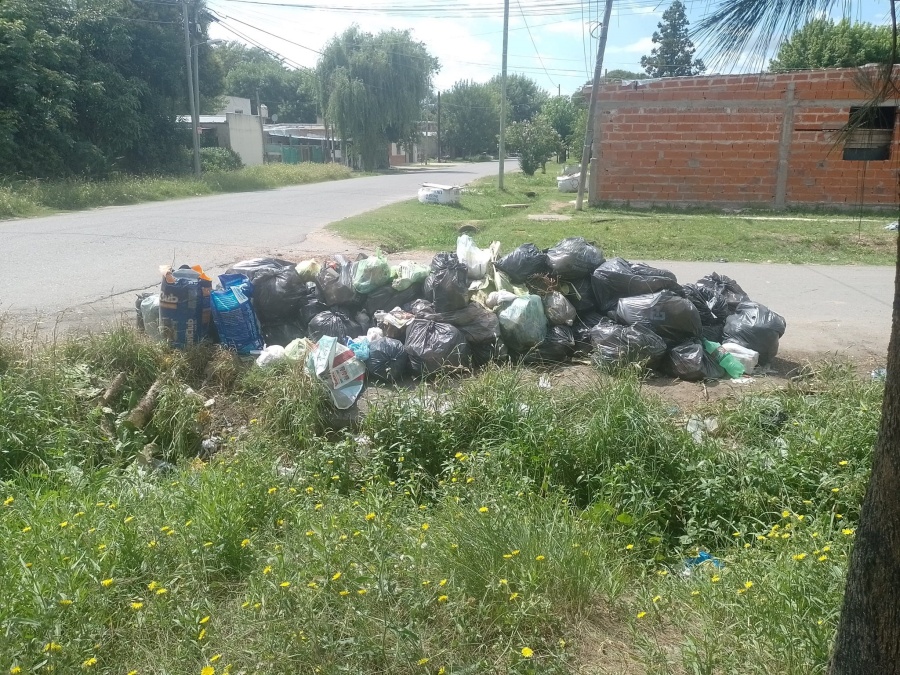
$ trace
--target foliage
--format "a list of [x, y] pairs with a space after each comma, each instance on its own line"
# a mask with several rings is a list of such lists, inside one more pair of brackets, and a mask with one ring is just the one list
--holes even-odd
[[225, 71], [224, 90], [227, 95], [249, 98], [255, 111], [257, 99], [268, 107], [269, 117], [277, 114], [279, 123], [316, 123], [318, 106], [315, 76], [307, 71], [288, 68], [274, 57], [260, 49], [247, 47], [239, 43], [231, 42], [214, 49], [214, 53]]
[[462, 157], [485, 153], [496, 155], [500, 122], [499, 107], [499, 96], [494, 88], [486, 84], [465, 80], [455, 82], [449, 91], [442, 93], [442, 143], [444, 148], [452, 149], [454, 156]]
[[615, 80], [617, 79], [622, 80], [638, 80], [647, 79], [648, 75], [645, 73], [636, 72], [620, 69], [614, 69], [612, 70], [607, 70], [604, 75], [604, 79]]
[[[180, 6], [167, 6], [163, 3], [133, 3], [122, 0], [88, 0], [76, 4], [59, 0], [8, 0], [0, 5], [0, 99], [4, 103], [0, 118], [0, 173], [30, 177], [104, 175], [114, 170], [145, 172], [174, 169], [172, 159], [185, 139], [175, 128], [174, 116], [186, 108], [186, 82]], [[207, 48], [200, 47], [201, 83], [204, 93], [217, 93], [221, 82], [207, 60]], [[199, 26], [203, 38], [206, 24]]]
[[352, 138], [354, 154], [359, 154], [366, 170], [387, 167], [388, 143], [408, 140], [415, 132], [415, 126], [420, 117], [422, 104], [431, 90], [433, 74], [439, 70], [439, 61], [429, 54], [424, 43], [414, 41], [408, 31], [392, 30], [373, 35], [353, 26], [327, 44], [317, 67], [320, 95], [327, 116], [336, 126], [343, 144]]
[[242, 168], [243, 164], [238, 154], [230, 148], [207, 147], [200, 150], [201, 164], [203, 172], [211, 171], [215, 172], [228, 171], [234, 171]]
[[890, 56], [891, 42], [891, 30], [889, 26], [878, 26], [867, 23], [851, 23], [847, 18], [837, 22], [827, 18], [817, 18], [807, 24], [781, 45], [774, 59], [770, 60], [769, 69], [775, 72], [789, 70], [860, 66], [872, 63], [885, 63]]
[[576, 155], [583, 142], [583, 128], [580, 124], [581, 118], [585, 113], [583, 106], [576, 105], [570, 97], [558, 96], [549, 99], [542, 108], [541, 117], [546, 120], [561, 139], [560, 156], [560, 162], [565, 161], [568, 155], [574, 151]]
[[[544, 249], [567, 237], [582, 236], [602, 243], [605, 255], [642, 260], [716, 260], [724, 258], [741, 261], [832, 264], [893, 264], [896, 259], [897, 234], [883, 230], [885, 216], [875, 211], [860, 218], [845, 212], [821, 212], [795, 211], [793, 220], [772, 220], [770, 211], [732, 213], [677, 208], [649, 210], [608, 205], [576, 212], [573, 206], [559, 205], [566, 197], [558, 192], [555, 177], [560, 167], [549, 165], [547, 173], [529, 177], [519, 172], [506, 176], [506, 192], [498, 191], [495, 179], [487, 178], [473, 183], [458, 206], [451, 208], [420, 204], [415, 200], [389, 206], [330, 225], [330, 229], [341, 236], [393, 250], [451, 250], [455, 245], [460, 224], [479, 220], [479, 244], [486, 247], [493, 239], [507, 244], [529, 240]], [[548, 213], [556, 211], [572, 217], [567, 222], [538, 222], [527, 219], [527, 213]], [[501, 208], [512, 201], [532, 204], [528, 211]]]
[[[519, 122], [533, 119], [542, 109], [548, 98], [548, 94], [533, 80], [525, 75], [517, 73], [508, 73], [507, 78], [507, 120], [511, 122]], [[495, 91], [499, 102], [501, 92], [502, 80], [501, 75], [495, 75], [488, 83]]]
[[513, 122], [509, 127], [507, 133], [507, 141], [510, 151], [519, 153], [520, 157], [519, 163], [522, 170], [527, 176], [533, 176], [536, 170], [542, 167], [559, 148], [562, 142], [561, 138], [548, 119], [540, 115], [533, 120], [521, 122]]
[[664, 13], [651, 41], [657, 46], [652, 49], [650, 55], [642, 57], [641, 64], [649, 76], [654, 78], [663, 77], [690, 76], [702, 74], [706, 69], [702, 59], [694, 59], [695, 47], [689, 37], [687, 16], [684, 3], [680, 0], [675, 0]]

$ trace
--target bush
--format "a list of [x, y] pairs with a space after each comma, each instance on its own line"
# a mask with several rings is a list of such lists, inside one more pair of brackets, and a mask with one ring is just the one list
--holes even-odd
[[231, 148], [209, 147], [200, 149], [201, 167], [203, 172], [221, 172], [237, 170], [243, 168], [243, 164], [238, 154]]

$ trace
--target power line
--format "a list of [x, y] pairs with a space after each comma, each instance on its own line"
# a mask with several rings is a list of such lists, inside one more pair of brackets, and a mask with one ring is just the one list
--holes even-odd
[[522, 18], [539, 61], [545, 73], [553, 86], [557, 86], [548, 72], [535, 42], [527, 21], [521, 2], [517, 0], [517, 4], [519, 7]]

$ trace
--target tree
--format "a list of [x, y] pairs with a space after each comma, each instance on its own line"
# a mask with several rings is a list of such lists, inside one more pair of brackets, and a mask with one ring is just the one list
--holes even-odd
[[[887, 371], [880, 427], [874, 450], [870, 478], [855, 535], [855, 543], [849, 562], [843, 605], [828, 671], [832, 675], [891, 675], [900, 672], [900, 501], [897, 497], [900, 492], [900, 241], [899, 237], [891, 331], [886, 364]], [[725, 59], [734, 58], [749, 48], [764, 55], [769, 45], [780, 43], [799, 27], [831, 9], [831, 0], [792, 0], [776, 3], [769, 0], [729, 0], [720, 3], [715, 12], [701, 22], [699, 32]], [[869, 105], [874, 106], [897, 95], [898, 89], [893, 69], [898, 57], [897, 25], [892, 11], [892, 42], [887, 59], [878, 70]], [[886, 0], [887, 10], [893, 10]]]
[[[548, 94], [533, 80], [524, 75], [514, 73], [507, 76], [507, 119], [512, 122], [530, 120], [541, 111], [542, 107], [548, 98]], [[494, 89], [499, 100], [501, 92], [502, 79], [500, 75], [496, 75], [489, 81], [489, 85]]]
[[450, 90], [442, 94], [443, 137], [442, 142], [445, 148], [452, 149], [454, 155], [464, 157], [482, 154], [493, 154], [497, 152], [500, 121], [499, 95], [491, 84], [477, 83], [465, 79], [455, 83]]
[[520, 167], [527, 176], [532, 176], [538, 168], [544, 167], [547, 161], [560, 145], [561, 139], [548, 120], [543, 115], [539, 115], [532, 120], [511, 123], [507, 132], [507, 142], [510, 150], [520, 154]]
[[560, 161], [564, 162], [571, 151], [580, 147], [584, 137], [576, 137], [581, 109], [574, 103], [570, 97], [559, 96], [549, 99], [544, 105], [541, 115], [550, 125], [560, 138]]
[[781, 71], [820, 68], [860, 66], [871, 63], [885, 63], [890, 56], [891, 44], [891, 30], [889, 26], [878, 26], [867, 23], [851, 23], [847, 18], [837, 23], [827, 18], [816, 18], [797, 31], [780, 47], [776, 56], [770, 63], [770, 71]]
[[604, 79], [615, 80], [638, 80], [647, 79], [648, 75], [645, 73], [641, 73], [619, 69], [615, 69], [613, 70], [608, 70], [604, 75]]
[[654, 32], [652, 42], [658, 46], [653, 48], [650, 55], [642, 57], [641, 65], [649, 76], [653, 78], [665, 77], [692, 76], [701, 74], [706, 70], [702, 60], [694, 59], [695, 47], [689, 36], [688, 30], [689, 22], [686, 15], [685, 6], [681, 0], [675, 0], [664, 13], [658, 25], [658, 31]]
[[422, 103], [431, 90], [433, 74], [439, 70], [438, 60], [429, 54], [424, 44], [413, 40], [409, 31], [392, 30], [373, 35], [353, 26], [327, 44], [317, 66], [319, 93], [326, 115], [337, 127], [343, 146], [352, 138], [354, 151], [360, 155], [364, 169], [370, 170], [388, 166], [388, 143], [402, 141], [411, 137], [421, 114]]

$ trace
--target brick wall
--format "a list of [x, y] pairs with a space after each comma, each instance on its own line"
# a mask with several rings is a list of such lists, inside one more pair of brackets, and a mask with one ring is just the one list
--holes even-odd
[[857, 86], [858, 69], [831, 69], [778, 74], [668, 78], [641, 85], [603, 84], [600, 89], [596, 122], [599, 126], [599, 153], [594, 165], [591, 201], [629, 202], [635, 205], [666, 204], [748, 205], [777, 208], [794, 205], [866, 206], [888, 206], [896, 204], [899, 149], [895, 130], [889, 161], [844, 161], [838, 131], [847, 123], [851, 106], [864, 104], [866, 96]]

